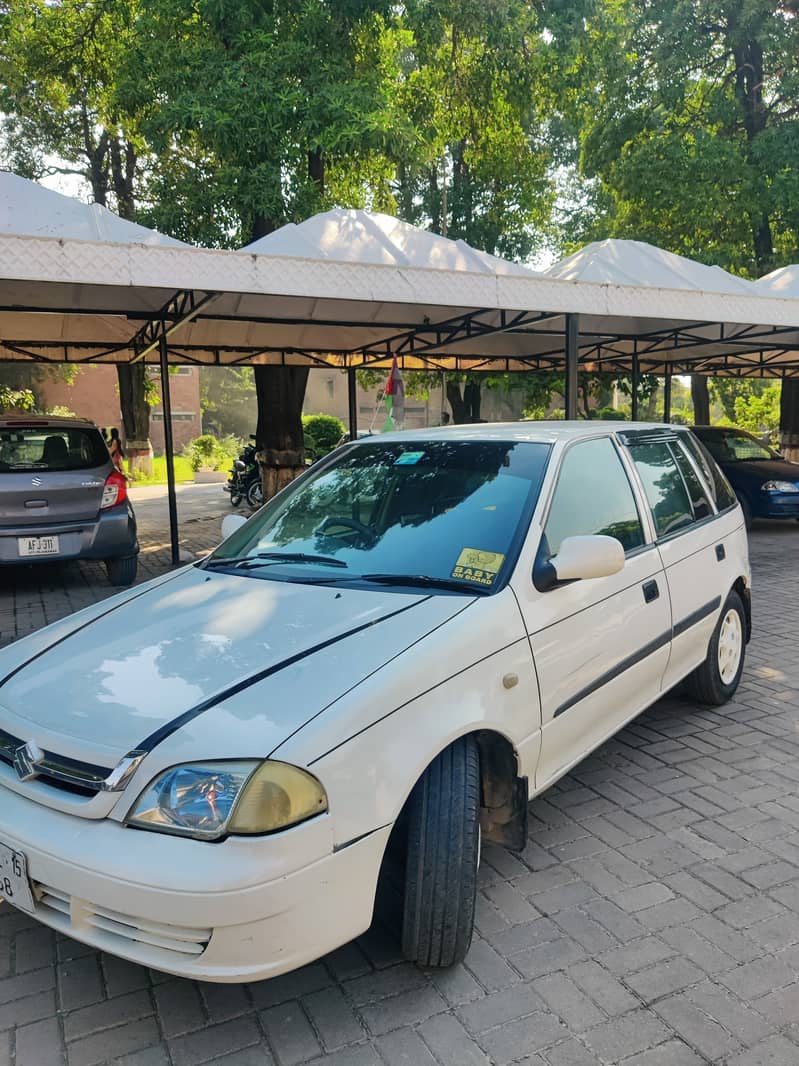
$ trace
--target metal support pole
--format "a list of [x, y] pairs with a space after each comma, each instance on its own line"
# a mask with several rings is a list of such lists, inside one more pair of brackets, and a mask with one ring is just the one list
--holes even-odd
[[632, 375], [631, 388], [632, 392], [631, 405], [631, 420], [634, 422], [638, 421], [639, 413], [639, 397], [640, 383], [639, 360], [636, 340], [632, 357]]
[[168, 364], [167, 334], [164, 329], [159, 338], [160, 368], [165, 451], [168, 493], [168, 501], [172, 564], [176, 566], [180, 563], [180, 555], [178, 535], [178, 520], [176, 498], [174, 468], [174, 450]]
[[565, 380], [565, 416], [567, 420], [576, 420], [578, 416], [578, 361], [579, 339], [579, 316], [575, 314], [566, 314], [565, 319], [565, 353], [566, 357]]
[[348, 380], [348, 414], [350, 434], [350, 440], [353, 441], [357, 440], [358, 419], [357, 400], [357, 387], [356, 372], [354, 368], [348, 368], [347, 372]]
[[664, 423], [671, 423], [672, 382], [672, 376], [671, 372], [668, 368], [665, 373], [664, 384]]

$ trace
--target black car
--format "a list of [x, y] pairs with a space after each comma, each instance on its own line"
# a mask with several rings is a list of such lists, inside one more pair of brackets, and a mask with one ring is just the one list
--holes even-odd
[[741, 504], [748, 529], [754, 518], [791, 519], [799, 520], [799, 464], [790, 462], [745, 431], [732, 427], [715, 427], [695, 426], [693, 431], [714, 458], [730, 482]]

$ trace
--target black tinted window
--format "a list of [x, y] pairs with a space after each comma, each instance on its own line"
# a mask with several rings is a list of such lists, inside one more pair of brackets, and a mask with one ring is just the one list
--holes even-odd
[[681, 446], [679, 442], [674, 442], [671, 446], [676, 462], [685, 482], [690, 498], [695, 519], [700, 520], [713, 514], [713, 510], [706, 492], [688, 456]]
[[38, 470], [66, 471], [88, 469], [103, 465], [109, 461], [109, 453], [98, 430], [84, 427], [51, 427], [15, 426], [0, 429], [0, 471], [6, 472]]
[[545, 529], [545, 533], [551, 555], [556, 555], [563, 540], [569, 536], [601, 534], [612, 536], [619, 540], [627, 552], [644, 544], [643, 532], [633, 493], [626, 473], [615, 447], [609, 437], [580, 443], [569, 449], [562, 463]]
[[694, 520], [693, 510], [686, 486], [668, 442], [631, 444], [630, 451], [641, 479], [653, 516], [658, 536], [665, 536], [692, 524]]
[[717, 509], [721, 511], [736, 504], [736, 497], [727, 479], [708, 450], [704, 442], [692, 433], [685, 433], [680, 439], [689, 450], [704, 471], [706, 480], [710, 486], [713, 493]]

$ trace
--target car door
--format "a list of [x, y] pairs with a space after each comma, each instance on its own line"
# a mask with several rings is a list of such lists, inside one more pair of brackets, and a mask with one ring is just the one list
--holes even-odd
[[671, 654], [664, 682], [666, 688], [672, 687], [703, 660], [727, 590], [725, 586], [725, 566], [727, 555], [724, 540], [734, 526], [739, 525], [734, 516], [719, 519], [708, 489], [680, 433], [664, 431], [641, 431], [626, 434], [624, 440], [647, 497], [656, 532], [658, 549], [664, 566], [671, 603], [673, 633]]
[[610, 435], [576, 441], [563, 452], [542, 525], [530, 531], [538, 540], [537, 551], [546, 558], [554, 556], [567, 536], [594, 534], [614, 535], [625, 547], [625, 566], [619, 573], [607, 577], [563, 583], [545, 592], [536, 590], [531, 574], [517, 570], [514, 585], [528, 632], [538, 674], [542, 714], [542, 747], [536, 778], [536, 790], [556, 778], [658, 697], [669, 654], [671, 619], [663, 569], [648, 523], [642, 520], [643, 501], [635, 490], [620, 450]]

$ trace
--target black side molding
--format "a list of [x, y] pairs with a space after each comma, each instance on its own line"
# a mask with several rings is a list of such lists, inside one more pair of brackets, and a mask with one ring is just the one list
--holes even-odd
[[672, 636], [671, 631], [667, 631], [645, 645], [632, 655], [623, 660], [610, 670], [596, 678], [592, 683], [570, 697], [555, 710], [552, 718], [556, 718], [590, 695], [657, 651], [670, 643]]
[[676, 637], [682, 634], [715, 612], [721, 604], [721, 597], [718, 596], [683, 619], [673, 627], [673, 636]]

